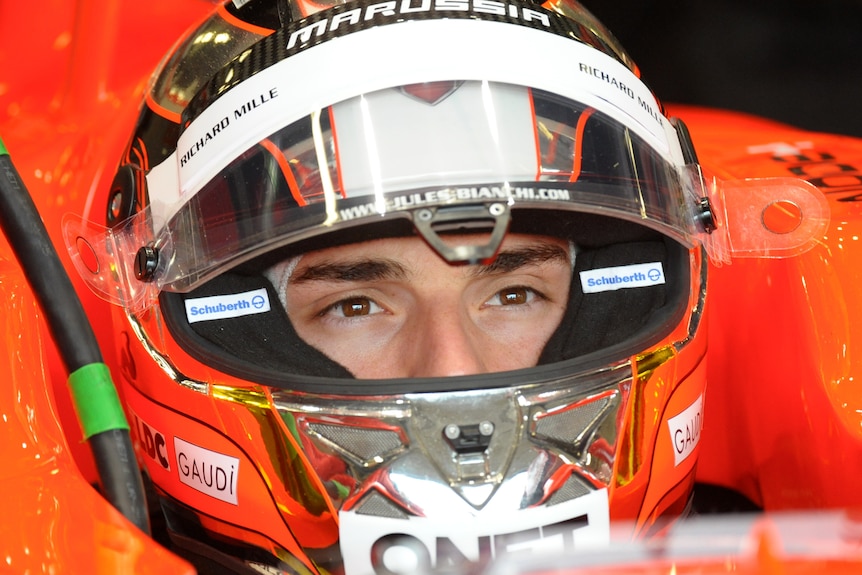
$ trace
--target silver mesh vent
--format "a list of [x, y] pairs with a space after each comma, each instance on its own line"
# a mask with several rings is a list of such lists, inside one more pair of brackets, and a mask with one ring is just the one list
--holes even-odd
[[609, 404], [611, 397], [606, 397], [599, 400], [587, 403], [579, 407], [571, 409], [555, 414], [549, 414], [537, 419], [535, 431], [537, 436], [569, 444], [575, 443], [585, 430], [589, 429]]
[[585, 495], [591, 491], [590, 487], [576, 475], [572, 474], [563, 486], [553, 493], [547, 501], [548, 506], [559, 504]]
[[365, 496], [355, 508], [357, 514], [367, 515], [397, 519], [407, 519], [408, 515], [402, 508], [394, 504], [385, 497], [376, 491], [372, 491]]
[[315, 423], [310, 423], [308, 427], [309, 431], [317, 435], [336, 447], [341, 451], [362, 463], [368, 463], [379, 461], [389, 454], [402, 448], [403, 444], [399, 436], [396, 432], [388, 430], [381, 430]]

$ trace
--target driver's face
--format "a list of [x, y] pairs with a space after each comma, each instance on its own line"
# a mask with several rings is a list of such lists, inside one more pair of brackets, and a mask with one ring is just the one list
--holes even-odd
[[[510, 234], [505, 240], [494, 263], [486, 266], [453, 266], [446, 263], [418, 237], [377, 240], [303, 254], [291, 276], [285, 297], [288, 314], [300, 337], [351, 371], [358, 378], [432, 377], [477, 374], [535, 366], [545, 344], [558, 325], [566, 308], [571, 272], [568, 243], [556, 238]], [[456, 238], [465, 243], [484, 240], [465, 236]]]

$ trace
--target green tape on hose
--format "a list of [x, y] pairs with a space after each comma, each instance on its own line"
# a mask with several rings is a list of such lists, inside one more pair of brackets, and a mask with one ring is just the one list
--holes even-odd
[[69, 376], [69, 383], [72, 396], [85, 439], [106, 431], [121, 429], [129, 430], [129, 426], [124, 413], [115, 387], [111, 379], [108, 367], [102, 363], [93, 363], [78, 369]]
[[8, 152], [2, 139], [1, 137], [0, 139], [0, 156], [8, 155]]

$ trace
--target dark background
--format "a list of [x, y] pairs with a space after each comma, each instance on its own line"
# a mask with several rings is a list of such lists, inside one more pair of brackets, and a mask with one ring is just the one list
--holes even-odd
[[662, 101], [703, 105], [747, 112], [814, 130], [862, 136], [862, 0], [582, 0], [583, 4], [611, 30], [641, 69], [643, 78]]

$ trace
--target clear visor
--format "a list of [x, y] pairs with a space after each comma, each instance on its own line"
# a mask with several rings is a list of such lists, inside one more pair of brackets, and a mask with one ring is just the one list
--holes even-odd
[[[476, 81], [447, 81], [390, 88], [364, 94], [324, 108], [280, 128], [230, 160], [191, 197], [170, 208], [164, 222], [153, 209], [165, 210], [156, 204], [108, 232], [86, 228], [85, 224], [67, 225], [66, 234], [77, 264], [95, 291], [108, 300], [132, 308], [148, 305], [160, 291], [188, 292], [237, 264], [285, 245], [387, 218], [410, 222], [451, 263], [478, 263], [492, 258], [508, 226], [511, 215], [521, 209], [546, 209], [550, 214], [571, 211], [599, 214], [636, 222], [692, 247], [704, 233], [699, 221], [707, 188], [697, 166], [677, 166], [622, 123], [592, 106], [538, 90], [515, 85]], [[483, 226], [492, 232], [488, 245], [447, 249], [439, 231]], [[733, 247], [726, 234], [715, 234], [706, 245], [723, 259]], [[712, 189], [714, 218], [720, 225], [727, 212], [719, 189]], [[748, 223], [741, 252], [762, 250]], [[748, 186], [744, 190], [747, 202], [760, 205]], [[761, 194], [769, 201], [776, 189], [767, 187]]]
[[[694, 241], [692, 186], [685, 171], [674, 165], [622, 124], [593, 107], [525, 87], [476, 81], [452, 81], [397, 87], [359, 96], [315, 112], [274, 132], [231, 160], [161, 226], [150, 211], [143, 212], [110, 232], [108, 246], [100, 251], [97, 241], [88, 242], [98, 258], [111, 263], [99, 267], [111, 273], [99, 291], [113, 300], [136, 301], [147, 289], [187, 292], [231, 267], [282, 245], [387, 218], [406, 219], [419, 227], [426, 221], [460, 226], [485, 225], [504, 232], [510, 214], [522, 208], [590, 212], [639, 222], [691, 246]], [[146, 245], [159, 255], [146, 284], [136, 279], [135, 256]], [[494, 255], [494, 244], [482, 252], [454, 252], [444, 257], [455, 263], [474, 263]], [[94, 233], [79, 228], [77, 244]]]

